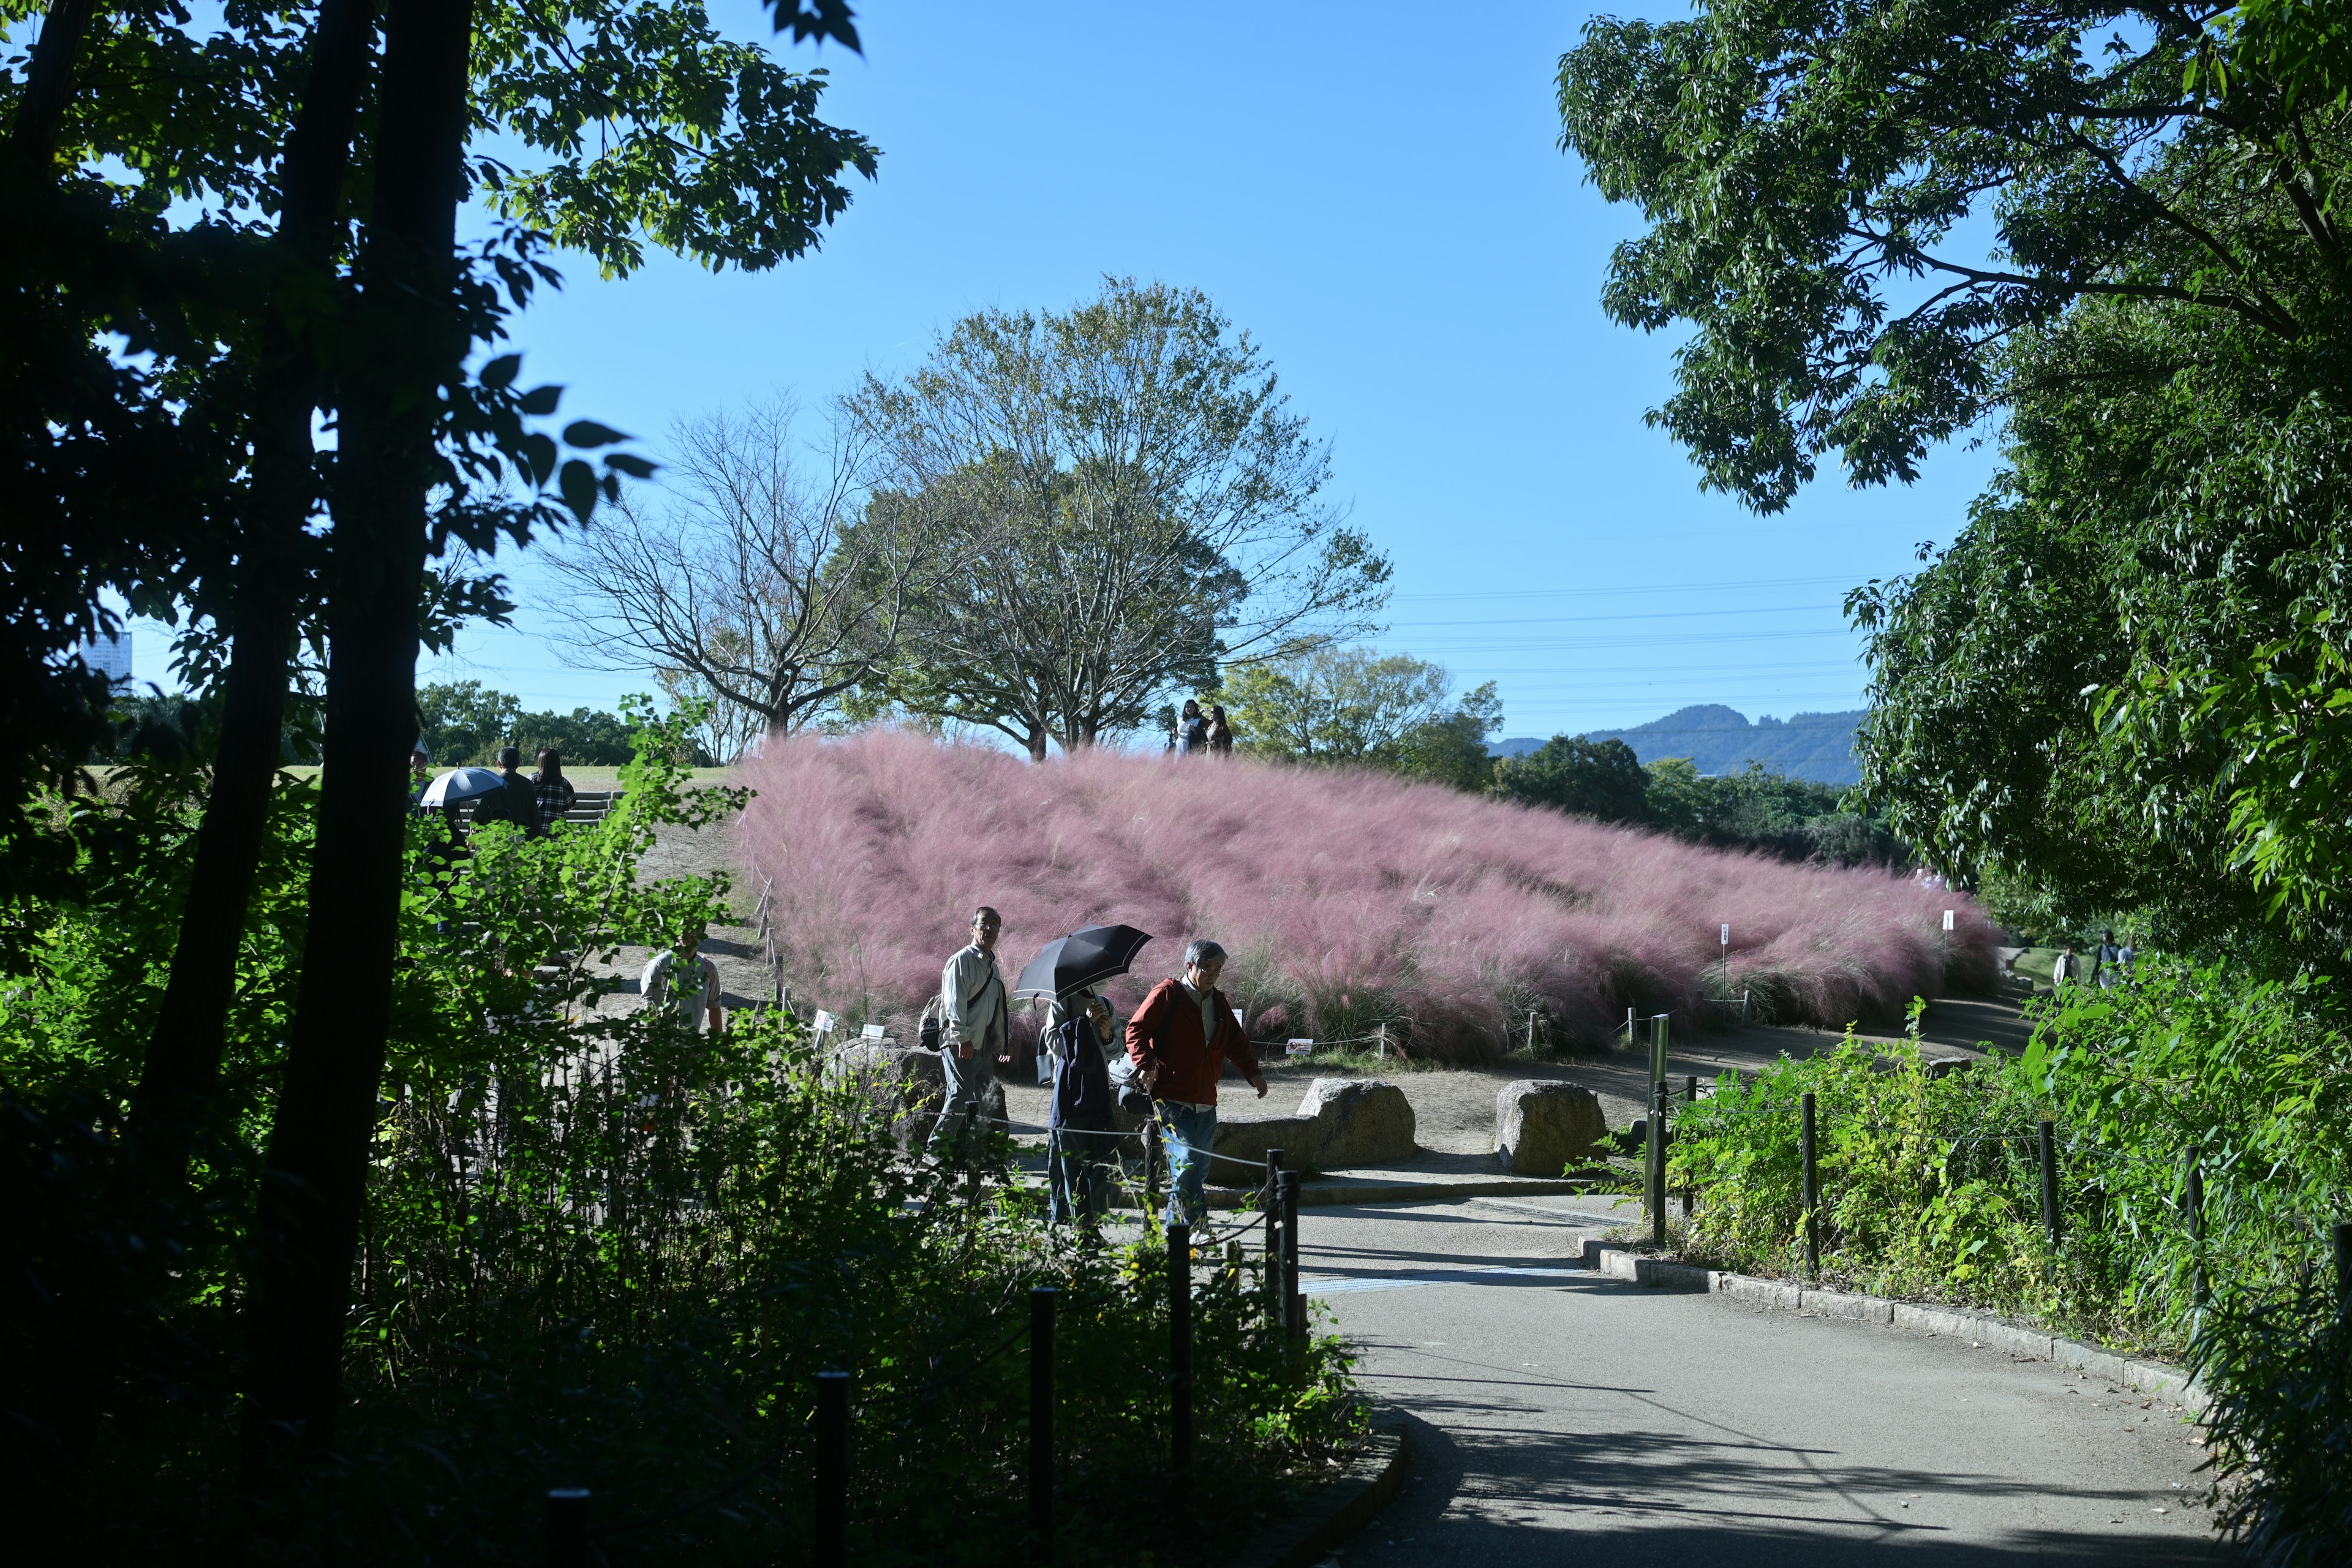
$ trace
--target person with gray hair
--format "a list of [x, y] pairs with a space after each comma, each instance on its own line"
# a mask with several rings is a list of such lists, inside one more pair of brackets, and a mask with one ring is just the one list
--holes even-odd
[[940, 1055], [945, 1075], [946, 1102], [927, 1142], [927, 1152], [937, 1160], [967, 1141], [993, 1082], [995, 1060], [1009, 1040], [1009, 999], [994, 952], [1002, 930], [1002, 918], [996, 909], [982, 905], [972, 916], [970, 943], [954, 954], [943, 968], [939, 1001]]
[[1170, 1195], [1163, 1223], [1195, 1222], [1206, 1216], [1205, 1179], [1214, 1144], [1219, 1079], [1229, 1057], [1262, 1099], [1269, 1091], [1255, 1051], [1230, 1002], [1216, 984], [1227, 957], [1223, 947], [1211, 940], [1196, 939], [1186, 946], [1184, 976], [1164, 980], [1153, 988], [1126, 1026], [1126, 1046], [1137, 1076], [1152, 1096], [1153, 1112], [1165, 1132], [1170, 1162]]

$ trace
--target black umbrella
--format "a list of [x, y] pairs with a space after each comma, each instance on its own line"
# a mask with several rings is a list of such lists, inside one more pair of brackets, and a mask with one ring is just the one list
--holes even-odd
[[1091, 987], [1107, 979], [1128, 972], [1138, 952], [1153, 938], [1150, 934], [1126, 925], [1087, 927], [1049, 942], [1021, 973], [1012, 994], [1016, 997], [1056, 999], [1082, 987]]

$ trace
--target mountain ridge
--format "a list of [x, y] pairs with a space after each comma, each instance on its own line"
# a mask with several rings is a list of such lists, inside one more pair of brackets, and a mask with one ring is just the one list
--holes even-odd
[[[1697, 704], [1633, 728], [1590, 731], [1585, 738], [1595, 741], [1622, 740], [1644, 764], [1668, 757], [1688, 757], [1703, 774], [1739, 772], [1752, 761], [1783, 775], [1846, 786], [1859, 781], [1859, 765], [1853, 752], [1854, 731], [1864, 710], [1794, 714], [1785, 721], [1766, 715], [1752, 722], [1741, 712], [1722, 704]], [[1504, 756], [1521, 756], [1545, 743], [1542, 737], [1509, 737], [1490, 745], [1490, 753]]]

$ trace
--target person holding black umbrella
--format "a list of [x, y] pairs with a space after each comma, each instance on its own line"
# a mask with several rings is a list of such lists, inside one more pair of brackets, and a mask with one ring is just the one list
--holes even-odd
[[1049, 1222], [1057, 1226], [1074, 1218], [1091, 1227], [1108, 1206], [1109, 1147], [1114, 1128], [1106, 1044], [1112, 1038], [1113, 1017], [1107, 1000], [1088, 990], [1062, 999], [1061, 1020], [1048, 1032], [1055, 1073], [1048, 1126]]
[[1197, 938], [1186, 947], [1184, 977], [1160, 982], [1128, 1023], [1125, 1037], [1128, 1053], [1153, 1100], [1153, 1111], [1166, 1133], [1170, 1165], [1170, 1197], [1163, 1223], [1195, 1222], [1206, 1216], [1204, 1184], [1216, 1132], [1218, 1082], [1228, 1056], [1262, 1099], [1269, 1090], [1251, 1044], [1226, 996], [1215, 986], [1227, 955], [1219, 943]]

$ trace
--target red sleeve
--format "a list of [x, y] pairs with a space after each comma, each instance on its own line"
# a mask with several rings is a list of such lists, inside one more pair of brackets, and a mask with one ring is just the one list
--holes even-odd
[[1241, 1069], [1244, 1079], [1261, 1074], [1262, 1068], [1245, 1030], [1236, 1018], [1229, 999], [1221, 990], [1216, 993], [1220, 1019], [1219, 1044]]
[[1162, 980], [1147, 996], [1144, 1002], [1130, 1017], [1125, 1026], [1126, 1049], [1132, 1062], [1139, 1069], [1151, 1065], [1151, 1042], [1158, 1034], [1176, 987], [1174, 982]]

